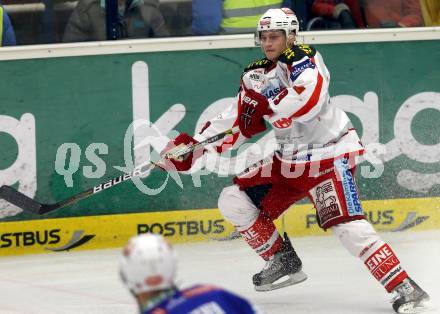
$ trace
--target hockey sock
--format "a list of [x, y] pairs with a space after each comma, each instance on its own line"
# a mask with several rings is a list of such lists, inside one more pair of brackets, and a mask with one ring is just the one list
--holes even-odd
[[272, 220], [268, 217], [261, 211], [257, 219], [252, 226], [244, 230], [240, 231], [241, 234], [245, 240], [263, 259], [268, 260], [281, 248], [283, 241], [277, 230], [275, 225]]
[[399, 260], [388, 244], [381, 240], [378, 240], [369, 247], [365, 248], [360, 254], [359, 256], [373, 276], [383, 285], [388, 292], [390, 292], [405, 279], [409, 277], [406, 272], [401, 266]]

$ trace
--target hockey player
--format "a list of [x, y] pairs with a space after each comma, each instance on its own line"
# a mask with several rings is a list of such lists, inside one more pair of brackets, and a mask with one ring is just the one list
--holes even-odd
[[180, 291], [175, 285], [176, 261], [174, 253], [171, 247], [162, 236], [150, 233], [137, 236], [130, 239], [124, 249], [120, 264], [120, 274], [123, 281], [137, 300], [141, 314], [165, 313], [170, 314], [201, 313], [223, 313], [242, 314], [261, 313], [249, 302], [241, 297], [222, 289], [208, 285], [197, 285]]
[[[307, 277], [302, 271], [302, 263], [285, 234], [284, 240], [278, 232], [273, 221], [298, 200], [308, 197], [314, 205], [320, 227], [332, 231], [351, 254], [361, 259], [371, 273], [388, 291], [396, 294], [393, 304], [394, 310], [399, 313], [412, 313], [418, 311], [429, 297], [407, 274], [390, 245], [384, 242], [366, 219], [360, 202], [354, 177], [356, 156], [362, 155], [364, 149], [346, 113], [331, 104], [329, 93], [330, 75], [319, 52], [309, 45], [297, 45], [295, 41], [298, 30], [298, 20], [290, 9], [269, 9], [260, 19], [257, 26], [256, 41], [260, 43], [265, 57], [252, 63], [244, 70], [236, 103], [212, 120], [193, 138], [184, 133], [173, 140], [172, 145], [191, 144], [238, 125], [240, 132], [220, 143], [216, 143], [216, 152], [237, 147], [247, 139], [266, 130], [265, 120], [272, 126], [278, 146], [272, 158], [264, 160], [250, 167], [234, 178], [234, 185], [225, 188], [219, 197], [218, 206], [224, 217], [235, 226], [249, 245], [267, 262], [263, 270], [253, 276], [253, 282], [256, 290], [261, 291], [271, 290], [304, 281]], [[179, 171], [189, 170], [195, 159], [201, 156], [200, 152], [188, 155], [186, 159], [167, 159]]]

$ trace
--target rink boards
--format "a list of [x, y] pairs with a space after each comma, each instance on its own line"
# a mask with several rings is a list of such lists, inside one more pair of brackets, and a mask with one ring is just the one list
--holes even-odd
[[[108, 215], [35, 220], [16, 222], [3, 222], [0, 234], [0, 256], [36, 253], [59, 252], [73, 250], [86, 250], [122, 247], [126, 242], [128, 238], [138, 233], [151, 232], [163, 234], [171, 243], [210, 241], [227, 241], [237, 237], [237, 232], [221, 215], [218, 209], [205, 209], [201, 210], [186, 210], [146, 213]], [[406, 231], [416, 231], [440, 228], [440, 198], [420, 198], [415, 199], [375, 200], [363, 202], [368, 220], [375, 226], [376, 230], [393, 232]], [[332, 232], [325, 232], [318, 227], [312, 204], [294, 205], [284, 216], [276, 221], [279, 231], [285, 230], [292, 236], [313, 236], [330, 234]]]
[[[0, 52], [0, 184], [10, 185], [32, 198], [44, 203], [56, 203], [101, 184], [110, 186], [111, 179], [129, 171], [133, 160], [138, 164], [150, 159], [152, 151], [160, 152], [175, 132], [197, 133], [206, 121], [220, 114], [234, 99], [242, 70], [253, 60], [261, 57], [260, 48], [254, 47], [252, 34], [231, 36], [71, 44], [35, 47], [5, 47]], [[440, 58], [440, 28], [426, 29], [413, 29], [307, 33], [301, 42], [315, 44], [324, 57], [332, 77], [330, 92], [332, 104], [348, 112], [368, 152], [372, 152], [376, 160], [359, 164], [356, 178], [368, 218], [379, 231], [400, 231], [439, 228], [440, 170], [440, 96], [438, 63], [431, 62]], [[234, 230], [215, 208], [222, 189], [231, 184], [232, 177], [243, 170], [245, 157], [250, 159], [248, 165], [262, 158], [259, 153], [266, 152], [274, 138], [273, 131], [249, 141], [254, 144], [211, 160], [199, 159], [192, 172], [171, 177], [157, 169], [137, 184], [125, 183], [44, 216], [35, 216], [0, 199], [0, 255], [121, 247], [129, 236], [148, 231], [162, 233], [172, 242], [226, 240], [235, 237]], [[295, 205], [278, 224], [294, 236], [322, 235], [326, 233], [318, 228], [312, 205]], [[132, 128], [134, 121], [142, 121], [141, 127]], [[317, 41], [321, 36], [328, 37], [325, 41]], [[164, 135], [159, 140], [151, 134]]]
[[[35, 58], [36, 51], [27, 51], [29, 59], [18, 59], [21, 47], [8, 53], [13, 59], [0, 61], [0, 183], [16, 187], [28, 196], [44, 203], [55, 203], [99, 185], [128, 172], [134, 160], [138, 165], [149, 160], [153, 152], [160, 152], [175, 132], [198, 133], [208, 120], [218, 115], [234, 100], [242, 71], [251, 61], [261, 57], [261, 48], [250, 46], [232, 48], [228, 45], [245, 38], [226, 35], [220, 48], [218, 40], [196, 39], [167, 40], [151, 43], [172, 45], [177, 50], [135, 52], [126, 46], [126, 41], [115, 43], [92, 43], [55, 47], [43, 58]], [[440, 60], [440, 40], [395, 41], [377, 42], [377, 37], [386, 34], [391, 38], [397, 37], [391, 31], [381, 30], [365, 39], [365, 32], [346, 33], [347, 38], [357, 43], [321, 44], [317, 47], [321, 52], [331, 73], [331, 104], [348, 112], [372, 160], [359, 165], [356, 178], [364, 200], [439, 197], [440, 151], [440, 96], [438, 66], [433, 60]], [[197, 209], [216, 208], [218, 197], [223, 188], [231, 184], [232, 177], [273, 150], [274, 132], [270, 131], [249, 141], [237, 151], [228, 151], [221, 155], [207, 153], [197, 161], [191, 172], [173, 178], [155, 170], [140, 184], [125, 183], [65, 208], [49, 213], [46, 218], [59, 218]], [[36, 219], [0, 199], [0, 219], [4, 221]], [[77, 51], [78, 55], [59, 55], [60, 51]], [[181, 51], [183, 43], [199, 49]], [[141, 49], [142, 42], [130, 43], [132, 49]], [[305, 41], [313, 43], [314, 34]], [[440, 34], [440, 28], [428, 34]], [[90, 45], [98, 50], [92, 55]], [[6, 57], [2, 48], [0, 59]], [[133, 128], [134, 121], [142, 126]], [[197, 46], [197, 42], [204, 43], [203, 47]], [[367, 42], [357, 42], [361, 37]], [[423, 39], [419, 33], [415, 38]]]

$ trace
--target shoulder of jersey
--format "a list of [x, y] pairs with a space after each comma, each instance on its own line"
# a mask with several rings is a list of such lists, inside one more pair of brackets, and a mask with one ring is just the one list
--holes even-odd
[[263, 58], [252, 62], [244, 69], [243, 73], [245, 73], [251, 70], [258, 69], [266, 69], [270, 67], [273, 63], [273, 62], [265, 58]]
[[220, 289], [213, 285], [196, 285], [191, 287], [190, 287], [183, 290], [180, 292], [186, 297], [192, 297], [203, 294], [218, 290]]
[[278, 59], [278, 61], [288, 64], [291, 64], [295, 62], [299, 61], [305, 57], [306, 56], [310, 58], [314, 57], [316, 55], [317, 51], [313, 46], [305, 45], [295, 45], [291, 48], [289, 48], [283, 51], [283, 52]]

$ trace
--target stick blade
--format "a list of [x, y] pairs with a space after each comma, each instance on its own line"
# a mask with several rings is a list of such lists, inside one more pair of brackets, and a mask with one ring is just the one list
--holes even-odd
[[31, 213], [39, 214], [42, 206], [42, 204], [30, 198], [24, 194], [7, 185], [0, 186], [0, 197], [10, 203], [26, 211], [33, 212]]

